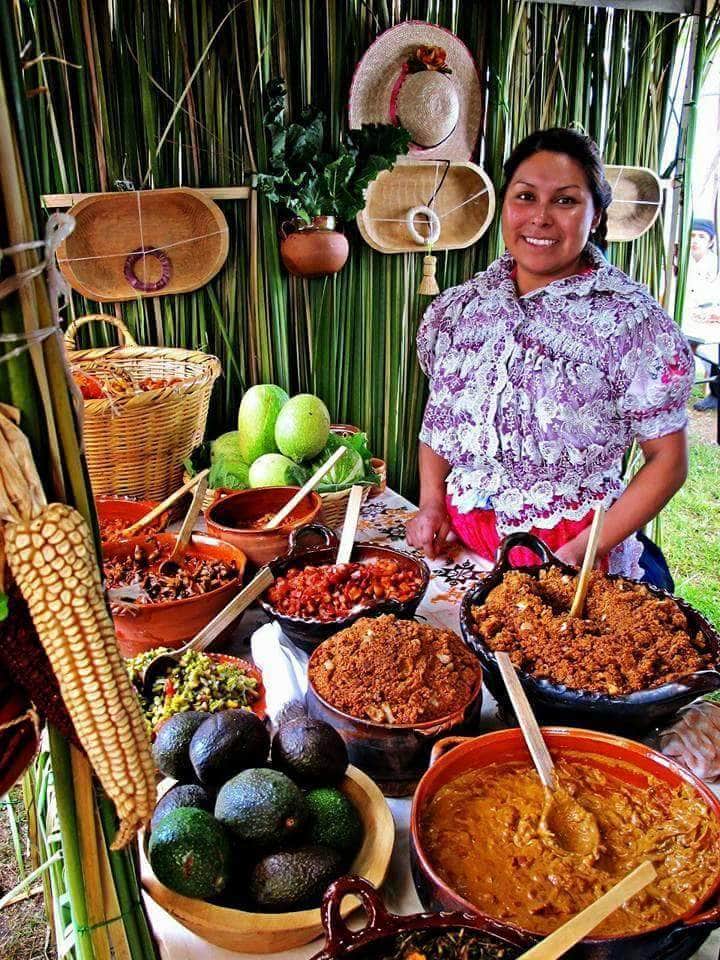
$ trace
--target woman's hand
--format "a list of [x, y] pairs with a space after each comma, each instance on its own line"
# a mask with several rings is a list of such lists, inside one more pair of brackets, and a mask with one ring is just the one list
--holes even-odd
[[[555, 551], [557, 557], [571, 566], [578, 568], [582, 566], [587, 546], [589, 535], [589, 529], [582, 532]], [[600, 559], [599, 553], [596, 562], [596, 566]]]
[[418, 512], [406, 523], [406, 538], [408, 545], [422, 550], [431, 559], [435, 559], [442, 551], [451, 528], [451, 522], [444, 503], [433, 502], [421, 507]]

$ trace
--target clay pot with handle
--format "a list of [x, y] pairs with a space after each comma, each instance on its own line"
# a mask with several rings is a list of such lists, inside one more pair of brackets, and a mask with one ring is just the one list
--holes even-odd
[[280, 246], [281, 257], [285, 266], [291, 274], [306, 278], [313, 278], [337, 273], [344, 265], [349, 255], [349, 245], [346, 236], [335, 228], [335, 217], [318, 216], [313, 218], [310, 226], [299, 220], [286, 221], [282, 224], [280, 230], [282, 238]]

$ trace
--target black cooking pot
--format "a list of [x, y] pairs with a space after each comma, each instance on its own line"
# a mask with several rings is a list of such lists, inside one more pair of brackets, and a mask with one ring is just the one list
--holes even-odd
[[[518, 670], [521, 681], [540, 723], [544, 725], [568, 725], [619, 733], [625, 736], [642, 737], [653, 728], [670, 722], [679, 709], [704, 694], [720, 688], [720, 672], [715, 668], [690, 673], [680, 680], [647, 690], [617, 696], [569, 688], [548, 679], [539, 679]], [[475, 631], [471, 608], [483, 604], [491, 590], [498, 586], [508, 571], [519, 570], [537, 578], [540, 571], [555, 565], [574, 578], [578, 572], [556, 557], [542, 541], [530, 533], [515, 533], [505, 539], [498, 550], [496, 565], [477, 587], [470, 590], [463, 599], [460, 618], [462, 636], [469, 647], [476, 653], [485, 671], [484, 680], [506, 716], [513, 715], [494, 652]], [[720, 663], [720, 635], [703, 616], [682, 599], [650, 585], [645, 585], [650, 594], [660, 599], [672, 599], [687, 618], [689, 632], [694, 635], [701, 633], [713, 655], [713, 662]], [[542, 565], [530, 567], [513, 567], [508, 554], [516, 547], [525, 547], [540, 555]], [[609, 574], [609, 580], [628, 579]]]
[[[374, 617], [390, 613], [401, 619], [412, 619], [427, 589], [430, 575], [428, 567], [424, 562], [409, 555], [389, 548], [370, 544], [355, 544], [351, 554], [350, 562], [361, 562], [374, 559], [393, 559], [405, 567], [414, 569], [420, 577], [420, 584], [414, 596], [403, 602], [387, 599], [368, 608], [363, 608], [348, 616], [330, 621], [323, 621], [310, 617], [294, 617], [281, 614], [268, 599], [266, 591], [260, 599], [260, 603], [267, 615], [279, 623], [284, 635], [309, 653], [324, 639], [349, 626], [361, 617]], [[333, 531], [320, 523], [310, 523], [293, 530], [289, 538], [289, 553], [270, 562], [269, 566], [276, 578], [282, 576], [292, 567], [321, 566], [334, 564], [339, 543]], [[323, 546], [301, 549], [300, 540], [310, 535], [322, 538]]]
[[[448, 931], [464, 929], [482, 934], [487, 941], [487, 958], [481, 960], [514, 960], [532, 944], [532, 940], [519, 934], [502, 933], [498, 924], [491, 920], [482, 919], [461, 913], [426, 913], [402, 916], [389, 913], [374, 887], [366, 879], [348, 875], [333, 882], [324, 895], [321, 911], [326, 940], [323, 949], [311, 960], [374, 960], [392, 951], [394, 941], [401, 935], [416, 931]], [[354, 896], [360, 900], [367, 916], [367, 925], [360, 930], [350, 931], [340, 914], [340, 906], [345, 896]]]

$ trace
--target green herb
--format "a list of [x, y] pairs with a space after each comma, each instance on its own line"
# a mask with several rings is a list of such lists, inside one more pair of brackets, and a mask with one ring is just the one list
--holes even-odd
[[270, 202], [281, 205], [308, 225], [315, 216], [332, 216], [344, 221], [350, 221], [364, 208], [366, 187], [383, 171], [392, 168], [398, 155], [407, 153], [410, 135], [403, 128], [388, 124], [365, 124], [360, 130], [349, 131], [334, 156], [324, 150], [325, 130], [325, 115], [315, 107], [306, 107], [300, 113], [297, 122], [288, 123], [285, 118], [285, 83], [278, 78], [269, 84], [267, 92], [268, 107], [264, 119], [269, 145], [268, 172], [255, 175], [255, 186]]
[[9, 603], [8, 598], [6, 594], [0, 591], [0, 622], [6, 620], [9, 614]]

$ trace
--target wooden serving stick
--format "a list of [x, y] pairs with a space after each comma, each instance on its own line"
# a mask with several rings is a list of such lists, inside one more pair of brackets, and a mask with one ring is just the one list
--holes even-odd
[[122, 536], [126, 537], [130, 537], [157, 518], [185, 494], [195, 487], [196, 485], [209, 475], [209, 469], [204, 469], [198, 473], [160, 503], [153, 508], [145, 515], [122, 531]]
[[200, 512], [207, 488], [207, 477], [202, 477], [195, 487], [192, 501], [177, 536], [175, 544], [171, 553], [158, 567], [159, 574], [165, 576], [174, 576], [179, 566], [179, 562], [188, 545], [196, 522]]
[[651, 861], [645, 861], [598, 899], [518, 958], [518, 960], [556, 960], [593, 931], [598, 925], [630, 898], [639, 892], [655, 878], [656, 872]]
[[328, 459], [310, 478], [265, 526], [263, 530], [273, 530], [294, 510], [307, 494], [313, 490], [324, 476], [335, 464], [347, 449], [342, 445]]
[[161, 677], [168, 673], [181, 659], [184, 654], [191, 650], [203, 651], [253, 603], [273, 582], [275, 577], [270, 567], [266, 566], [261, 568], [252, 580], [189, 642], [175, 651], [159, 654], [148, 663], [140, 677], [140, 686], [144, 695], [149, 698], [152, 696], [154, 684]]
[[336, 559], [337, 564], [345, 564], [350, 561], [362, 504], [363, 485], [353, 485], [349, 497], [339, 546]]
[[600, 844], [600, 833], [597, 821], [593, 813], [585, 808], [564, 789], [558, 785], [554, 764], [530, 704], [510, 658], [506, 652], [497, 651], [496, 660], [527, 746], [540, 779], [547, 792], [547, 800], [540, 826], [554, 836], [559, 846], [568, 851], [583, 856], [596, 855]]
[[589, 584], [589, 579], [595, 564], [605, 512], [602, 507], [597, 507], [591, 527], [581, 571], [579, 575], [573, 600], [570, 611], [570, 617], [582, 617]]

